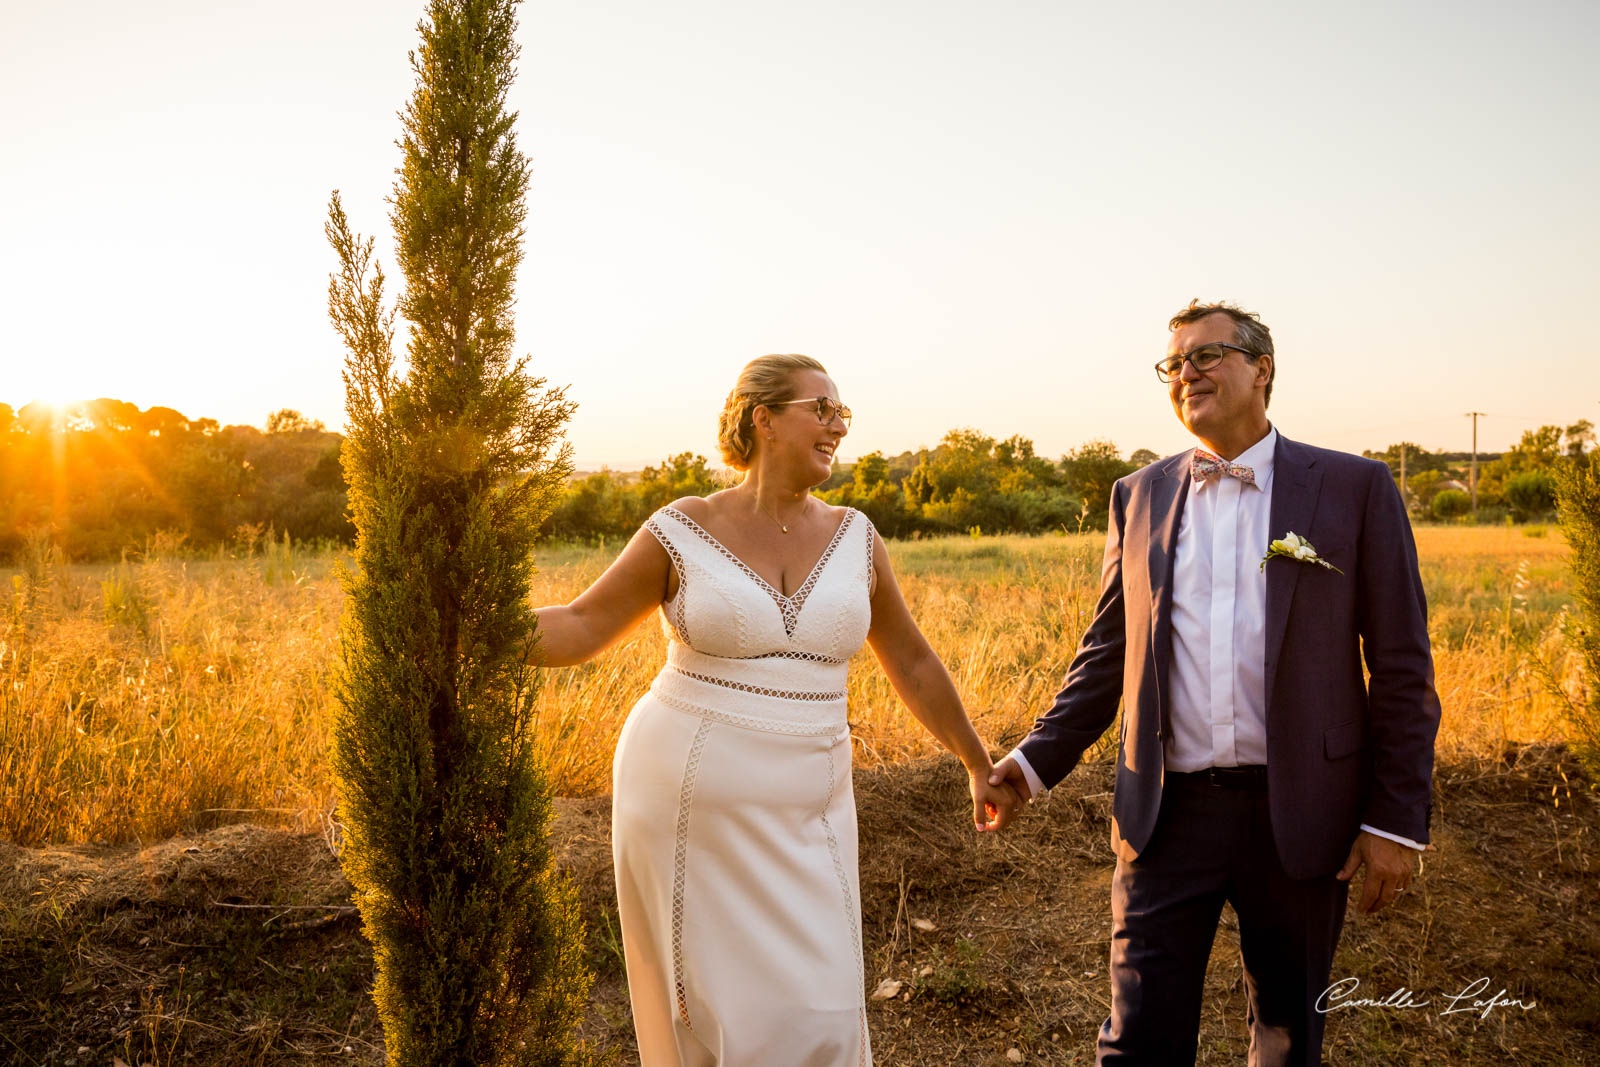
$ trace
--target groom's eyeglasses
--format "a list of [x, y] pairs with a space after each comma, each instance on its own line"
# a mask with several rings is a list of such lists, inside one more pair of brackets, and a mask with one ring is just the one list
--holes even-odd
[[1236, 351], [1250, 358], [1259, 354], [1234, 345], [1219, 342], [1201, 346], [1186, 354], [1169, 356], [1157, 363], [1155, 367], [1159, 380], [1163, 383], [1169, 383], [1181, 377], [1184, 361], [1191, 362], [1197, 372], [1204, 372], [1214, 368], [1223, 360], [1229, 351]]
[[852, 412], [848, 407], [838, 403], [826, 396], [820, 396], [773, 403], [766, 406], [777, 407], [799, 404], [813, 405], [814, 412], [820, 424], [824, 426], [830, 425], [836, 416], [843, 420], [848, 431], [852, 418]]

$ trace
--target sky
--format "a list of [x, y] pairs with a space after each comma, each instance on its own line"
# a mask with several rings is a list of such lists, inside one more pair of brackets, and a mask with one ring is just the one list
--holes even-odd
[[[1188, 441], [1151, 369], [1166, 345], [1166, 320], [1192, 298], [1233, 300], [1263, 316], [1279, 350], [1271, 418], [1288, 437], [1354, 452], [1408, 439], [1429, 449], [1469, 449], [1476, 410], [1482, 449], [1503, 450], [1531, 426], [1600, 420], [1600, 379], [1590, 325], [1600, 289], [1599, 5], [1590, 2], [1186, 3], [684, 0], [524, 3], [519, 75], [509, 101], [532, 173], [516, 325], [518, 350], [579, 405], [568, 432], [580, 468], [631, 469], [687, 449], [716, 458], [715, 419], [742, 363], [765, 352], [802, 352], [823, 361], [856, 419], [841, 456], [933, 446], [952, 427], [1028, 437], [1052, 458], [1095, 438], [1166, 454]], [[326, 286], [335, 259], [321, 231], [334, 189], [398, 286], [387, 211], [422, 2], [363, 0], [32, 4], [5, 0], [0, 52], [0, 403], [107, 396], [255, 426], [283, 406], [342, 427], [341, 348], [326, 316]]]

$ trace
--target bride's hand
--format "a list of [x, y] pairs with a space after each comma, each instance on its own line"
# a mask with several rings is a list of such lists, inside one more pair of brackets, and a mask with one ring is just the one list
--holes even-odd
[[1023, 807], [1023, 801], [1012, 787], [1004, 782], [998, 785], [991, 785], [989, 780], [992, 768], [980, 768], [969, 773], [969, 789], [973, 800], [975, 828], [980, 832], [1002, 830], [1010, 824]]

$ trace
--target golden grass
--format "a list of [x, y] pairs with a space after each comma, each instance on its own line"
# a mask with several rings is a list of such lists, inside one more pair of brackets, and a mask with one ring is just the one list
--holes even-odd
[[[130, 565], [58, 567], [47, 582], [8, 572], [10, 626], [0, 645], [0, 834], [21, 844], [152, 839], [240, 819], [314, 829], [330, 816], [334, 796], [327, 769], [330, 677], [342, 598], [331, 557], [299, 554], [271, 544], [264, 555], [203, 561], [160, 558]], [[1094, 605], [1101, 547], [1098, 534], [1036, 537], [958, 538], [892, 544], [891, 554], [912, 611], [952, 673], [981, 734], [997, 749], [1019, 735], [1054, 694]], [[1525, 670], [1528, 632], [1576, 690], [1577, 659], [1563, 656], [1550, 626], [1568, 600], [1564, 545], [1555, 530], [1455, 527], [1418, 530], [1444, 720], [1441, 754], [1492, 756], [1508, 742], [1561, 739], [1559, 703]], [[665, 639], [654, 617], [616, 647], [585, 666], [548, 672], [539, 702], [539, 743], [557, 793], [576, 796], [608, 792], [610, 758], [617, 731], [663, 661]], [[860, 765], [873, 766], [934, 752], [937, 746], [900, 703], [865, 650], [851, 669], [850, 700]], [[601, 572], [615, 551], [558, 546], [543, 553], [532, 596], [536, 604], [568, 600]]]

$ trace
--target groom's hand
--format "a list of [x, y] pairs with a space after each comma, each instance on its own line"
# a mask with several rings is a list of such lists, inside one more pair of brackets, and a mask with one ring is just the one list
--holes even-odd
[[1415, 868], [1412, 850], [1401, 844], [1362, 830], [1357, 837], [1346, 861], [1335, 877], [1348, 882], [1362, 866], [1366, 866], [1359, 908], [1364, 912], [1373, 913], [1389, 905], [1397, 894], [1403, 892], [1409, 887]]
[[1008, 756], [995, 765], [989, 777], [990, 784], [995, 786], [1008, 785], [1022, 801], [1032, 801], [1032, 791], [1020, 766], [1012, 757]]

